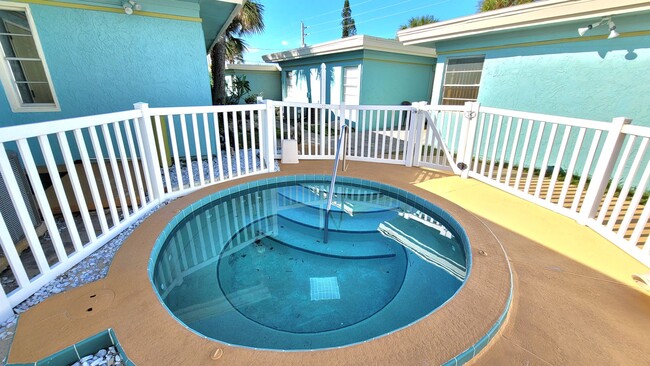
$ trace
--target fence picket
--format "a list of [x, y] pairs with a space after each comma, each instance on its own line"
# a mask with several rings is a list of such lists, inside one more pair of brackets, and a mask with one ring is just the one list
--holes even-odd
[[107, 220], [103, 207], [103, 205], [90, 160], [82, 131], [76, 128], [73, 132], [81, 157], [82, 163], [87, 180], [87, 182], [90, 186], [91, 194], [96, 212], [99, 219], [102, 232], [105, 233], [109, 231]]
[[90, 242], [95, 241], [96, 237], [95, 229], [91, 219], [86, 200], [83, 193], [75, 164], [72, 157], [68, 140], [65, 132], [56, 133], [62, 153], [67, 172], [70, 178], [72, 186], [74, 192], [80, 192], [75, 195], [86, 233]]
[[[17, 140], [17, 144], [28, 177], [31, 183], [31, 187], [34, 192], [35, 197], [41, 213], [45, 222], [59, 262], [64, 262], [68, 257], [62, 241], [61, 236], [54, 217], [34, 161], [29, 145], [25, 139]], [[61, 205], [68, 205], [65, 200]], [[55, 177], [60, 179], [57, 171]], [[60, 194], [59, 189], [56, 194]]]
[[[39, 270], [41, 274], [45, 274], [49, 272], [50, 268], [33, 226], [32, 221], [28, 212], [27, 207], [20, 192], [20, 188], [11, 168], [10, 162], [3, 143], [0, 143], [0, 171], [9, 195], [15, 209], [24, 233], [37, 264]], [[3, 247], [13, 244], [13, 240], [9, 239], [8, 241], [3, 240]]]

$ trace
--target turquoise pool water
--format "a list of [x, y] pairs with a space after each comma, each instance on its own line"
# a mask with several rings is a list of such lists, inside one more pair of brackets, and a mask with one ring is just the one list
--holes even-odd
[[161, 300], [173, 315], [190, 329], [207, 337], [231, 344], [256, 348], [290, 350], [317, 349], [343, 346], [368, 340], [407, 326], [424, 317], [443, 304], [457, 292], [466, 278], [469, 260], [466, 256], [468, 245], [460, 227], [450, 216], [431, 204], [408, 193], [376, 183], [341, 177], [334, 190], [333, 205], [329, 222], [329, 242], [323, 243], [324, 208], [329, 194], [329, 178], [321, 175], [268, 180], [233, 188], [205, 198], [181, 213], [160, 236], [150, 263], [151, 278]]

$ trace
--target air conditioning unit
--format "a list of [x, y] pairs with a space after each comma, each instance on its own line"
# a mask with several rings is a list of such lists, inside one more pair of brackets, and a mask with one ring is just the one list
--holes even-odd
[[[34, 227], [40, 226], [42, 221], [38, 213], [34, 199], [25, 170], [23, 168], [17, 153], [13, 151], [7, 151], [7, 153], [12, 170], [17, 182], [22, 197], [26, 205], [31, 220]], [[0, 211], [9, 232], [11, 238], [15, 244], [19, 243], [25, 236], [16, 211], [14, 207], [3, 178], [0, 172]]]

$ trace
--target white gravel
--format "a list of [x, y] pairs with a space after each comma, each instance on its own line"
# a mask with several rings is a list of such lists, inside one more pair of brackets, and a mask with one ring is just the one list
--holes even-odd
[[[228, 163], [226, 151], [221, 151], [221, 163], [224, 178], [219, 175], [219, 162], [217, 156], [202, 157], [202, 167], [205, 181], [210, 181], [209, 168], [210, 163], [212, 163], [215, 179], [220, 180], [236, 176], [238, 175], [236, 161], [236, 155], [234, 151], [231, 154], [232, 169], [228, 171]], [[263, 160], [260, 155], [260, 151], [256, 149], [252, 149], [244, 150], [239, 150], [240, 170], [242, 175], [246, 174], [246, 156], [248, 159], [248, 167], [249, 171], [253, 172], [253, 154], [255, 154], [255, 169], [259, 170], [265, 167], [261, 166]], [[186, 161], [180, 161], [181, 169], [181, 178], [184, 185], [189, 185], [190, 181], [188, 172], [189, 170]], [[198, 167], [198, 161], [192, 159], [191, 163], [193, 180], [197, 186], [200, 182], [200, 173]], [[175, 189], [178, 187], [178, 179], [176, 171], [175, 165], [169, 168], [169, 178], [171, 186]], [[275, 161], [274, 171], [279, 171], [279, 164]]]
[[80, 360], [69, 366], [120, 366], [125, 365], [121, 357], [115, 348], [116, 347], [111, 346], [106, 349], [102, 349], [98, 351], [94, 354], [82, 356]]

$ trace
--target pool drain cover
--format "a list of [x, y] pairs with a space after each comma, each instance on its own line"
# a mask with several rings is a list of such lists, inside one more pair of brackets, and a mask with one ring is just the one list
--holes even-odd
[[311, 301], [327, 300], [331, 300], [340, 299], [340, 295], [337, 277], [328, 277], [316, 278], [310, 278]]

